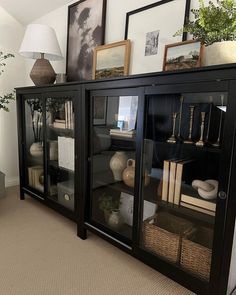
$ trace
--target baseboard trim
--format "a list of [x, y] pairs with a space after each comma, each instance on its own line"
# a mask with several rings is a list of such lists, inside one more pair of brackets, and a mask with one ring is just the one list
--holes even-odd
[[5, 182], [5, 186], [8, 187], [19, 185], [19, 177], [13, 177], [11, 178], [6, 178]]

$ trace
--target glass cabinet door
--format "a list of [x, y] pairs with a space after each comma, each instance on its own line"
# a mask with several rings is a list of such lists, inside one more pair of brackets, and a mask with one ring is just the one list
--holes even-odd
[[25, 175], [26, 175], [25, 182], [26, 185], [42, 193], [44, 192], [44, 162], [43, 139], [44, 130], [43, 119], [43, 101], [40, 94], [34, 94], [32, 95], [27, 95], [23, 96], [24, 100], [24, 104], [25, 120], [24, 122], [25, 126], [25, 155], [25, 164], [26, 168]]
[[46, 134], [47, 156], [47, 183], [48, 199], [52, 200], [70, 210], [74, 210], [74, 179], [75, 161], [74, 156], [75, 152], [74, 145], [75, 147], [74, 136], [74, 107], [72, 97], [68, 96], [58, 96], [54, 95], [46, 98]]
[[93, 96], [91, 102], [91, 111], [92, 115], [91, 130], [91, 189], [92, 187], [91, 196], [90, 217], [92, 223], [122, 240], [129, 241], [132, 237], [133, 215], [134, 191], [135, 160], [136, 154], [136, 126], [138, 107], [138, 96], [133, 95], [117, 96]]
[[146, 251], [183, 269], [187, 272], [205, 281], [209, 281], [212, 257], [212, 249], [218, 190], [221, 177], [220, 169], [221, 151], [224, 132], [224, 125], [227, 106], [227, 93], [219, 92], [211, 92], [207, 93], [180, 93], [168, 95], [146, 95], [146, 114], [144, 132], [142, 197], [142, 228], [140, 236], [140, 245]]

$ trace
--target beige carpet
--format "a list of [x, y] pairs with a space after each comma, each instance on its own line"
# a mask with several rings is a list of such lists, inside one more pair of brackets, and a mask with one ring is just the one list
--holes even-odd
[[24, 201], [19, 200], [18, 187], [7, 189], [7, 197], [0, 200], [0, 295], [122, 295], [186, 295], [194, 294], [179, 285], [103, 240], [91, 234], [85, 242], [76, 237], [76, 224], [61, 216], [52, 210], [44, 206], [35, 200], [28, 198]]

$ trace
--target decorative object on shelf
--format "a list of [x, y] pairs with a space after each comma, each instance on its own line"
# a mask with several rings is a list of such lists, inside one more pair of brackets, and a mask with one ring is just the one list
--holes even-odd
[[192, 135], [193, 123], [194, 111], [195, 107], [194, 105], [190, 105], [189, 107], [190, 111], [190, 115], [189, 128], [189, 132], [188, 139], [183, 141], [185, 142], [183, 143], [192, 144], [193, 144]]
[[92, 78], [93, 54], [93, 50], [96, 46], [104, 44], [105, 21], [106, 7], [106, 0], [81, 0], [75, 3], [74, 3], [68, 7], [68, 24], [67, 47], [67, 66], [66, 64], [68, 81], [74, 81], [91, 80]]
[[28, 182], [29, 186], [30, 186], [42, 192], [44, 191], [44, 182], [42, 182], [42, 175], [44, 172], [43, 166], [39, 165], [38, 166], [34, 166], [28, 167]]
[[0, 198], [6, 197], [5, 196], [5, 192], [6, 194], [5, 187], [5, 175], [4, 173], [0, 171]]
[[107, 78], [124, 76], [128, 75], [129, 71], [129, 65], [130, 55], [131, 43], [129, 39], [124, 41], [116, 42], [115, 43], [99, 46], [94, 48], [93, 63], [93, 79], [102, 79]]
[[112, 211], [113, 210], [118, 210], [121, 203], [122, 202], [118, 199], [116, 199], [111, 195], [104, 193], [99, 198], [99, 208], [102, 212], [103, 210], [105, 222], [108, 223], [109, 218]]
[[[135, 183], [135, 160], [133, 159], [128, 159], [127, 162], [127, 166], [124, 170], [123, 173], [123, 180], [126, 185], [133, 188]], [[144, 182], [144, 186], [147, 186], [150, 182], [150, 178], [147, 171], [145, 169]]]
[[196, 146], [200, 146], [203, 147], [205, 143], [204, 144], [203, 137], [204, 133], [205, 119], [206, 112], [201, 112], [201, 121], [200, 134], [200, 138], [198, 142], [197, 140], [196, 144], [195, 142]]
[[[185, 1], [185, 0], [163, 0], [129, 12], [126, 15], [125, 39], [128, 39], [132, 40], [132, 50], [130, 68], [130, 74], [134, 74], [152, 72], [161, 71], [163, 67], [163, 61], [165, 46], [167, 44], [186, 40], [188, 35], [184, 34], [180, 37], [173, 37], [173, 33], [176, 29], [176, 27], [182, 27], [189, 15], [190, 0]], [[171, 15], [175, 10], [175, 18], [170, 22], [166, 22], [166, 17]], [[148, 22], [144, 21], [148, 19]]]
[[191, 41], [187, 41], [166, 45], [165, 48], [163, 67], [163, 71], [175, 70], [200, 67], [201, 65], [202, 46], [200, 41], [190, 40]]
[[184, 100], [184, 96], [182, 95], [181, 95], [180, 99], [180, 103], [179, 118], [178, 130], [178, 134], [177, 136], [180, 141], [181, 139], [181, 130], [182, 116], [183, 104]]
[[[3, 110], [8, 112], [9, 110], [9, 109], [6, 105], [10, 103], [11, 101], [15, 99], [14, 93], [9, 93], [2, 96], [0, 94], [0, 110], [3, 109]], [[5, 60], [9, 58], [13, 58], [14, 56], [14, 55], [9, 53], [4, 55], [2, 51], [0, 51], [0, 75], [4, 72], [3, 67], [6, 66]]]
[[112, 157], [110, 161], [110, 167], [113, 173], [114, 179], [114, 180], [119, 181], [123, 180], [122, 179], [122, 176], [123, 172], [127, 165], [127, 162], [128, 158], [125, 152], [119, 151], [117, 151]]
[[183, 34], [183, 32], [192, 34], [194, 39], [201, 41], [205, 46], [202, 61], [202, 65], [206, 66], [219, 64], [232, 63], [236, 63], [236, 31], [235, 27], [236, 11], [236, 4], [234, 0], [218, 0], [216, 6], [211, 0], [206, 7], [204, 1], [199, 0], [199, 9], [192, 9], [191, 11], [194, 16], [194, 20], [187, 23], [184, 28], [179, 30], [174, 36], [181, 35]]
[[173, 112], [172, 116], [173, 118], [173, 122], [172, 133], [171, 137], [166, 141], [169, 143], [176, 143], [175, 129], [176, 127], [176, 119], [178, 114], [177, 112]]
[[26, 101], [30, 109], [31, 120], [33, 135], [33, 139], [34, 141], [30, 148], [30, 152], [32, 156], [39, 157], [43, 156], [42, 136], [42, 100], [39, 98], [34, 98], [30, 99], [27, 99]]
[[75, 167], [75, 150], [74, 152], [75, 145], [74, 141], [75, 142], [74, 138], [61, 136], [58, 136], [58, 163], [59, 167], [60, 167], [74, 171]]
[[71, 210], [74, 210], [74, 181], [72, 180], [68, 180], [63, 182], [58, 182], [56, 187], [57, 187], [56, 191], [58, 195], [58, 203]]
[[206, 136], [205, 141], [207, 143], [209, 143], [209, 137], [211, 122], [211, 118], [212, 114], [213, 102], [212, 104], [213, 100], [213, 97], [211, 96], [209, 96], [209, 104], [210, 104], [208, 116], [208, 123]]
[[112, 228], [116, 230], [117, 230], [121, 229], [124, 224], [124, 220], [121, 214], [120, 215], [120, 210], [118, 209], [113, 209], [108, 219], [108, 225]]
[[30, 73], [30, 77], [36, 86], [48, 84], [53, 84], [56, 78], [55, 72], [49, 61], [50, 60], [56, 61], [62, 59], [62, 55], [54, 29], [46, 25], [38, 24], [31, 24], [27, 26], [25, 33], [19, 52], [23, 56], [28, 58], [37, 59]]
[[194, 180], [192, 183], [192, 187], [197, 190], [199, 195], [203, 198], [209, 200], [215, 199], [217, 197], [218, 189], [218, 184], [219, 184], [217, 180], [210, 179], [205, 181], [198, 180]]
[[33, 142], [31, 146], [30, 147], [30, 154], [35, 157], [42, 157], [43, 155], [43, 147], [42, 142]]
[[223, 114], [224, 108], [223, 110], [224, 104], [224, 96], [223, 93], [220, 97], [221, 101], [221, 106], [218, 106], [218, 107], [220, 110], [220, 118], [219, 125], [218, 134], [217, 141], [214, 143], [213, 144], [214, 147], [218, 147], [220, 146], [221, 132], [222, 124]]
[[107, 104], [108, 102], [107, 97], [103, 96], [95, 96], [93, 99], [93, 125], [104, 125], [106, 124], [107, 110]]

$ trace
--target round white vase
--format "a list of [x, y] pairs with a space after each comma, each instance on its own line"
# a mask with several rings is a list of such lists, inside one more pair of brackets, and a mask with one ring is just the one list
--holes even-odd
[[114, 178], [116, 181], [120, 181], [122, 180], [122, 176], [123, 172], [126, 167], [126, 165], [128, 158], [125, 152], [119, 151], [117, 151], [113, 156], [110, 161], [110, 167], [113, 173]]
[[112, 211], [108, 219], [108, 225], [113, 228], [113, 229], [118, 230], [123, 226], [124, 222], [124, 220], [121, 214], [120, 215], [120, 210], [116, 209], [118, 210], [112, 210]]
[[236, 41], [223, 41], [221, 42], [216, 42], [211, 45], [207, 46], [205, 46], [203, 50], [202, 61], [202, 66], [206, 66], [231, 63], [236, 63]]
[[30, 154], [35, 157], [41, 157], [43, 154], [43, 146], [41, 142], [34, 142], [30, 147]]

